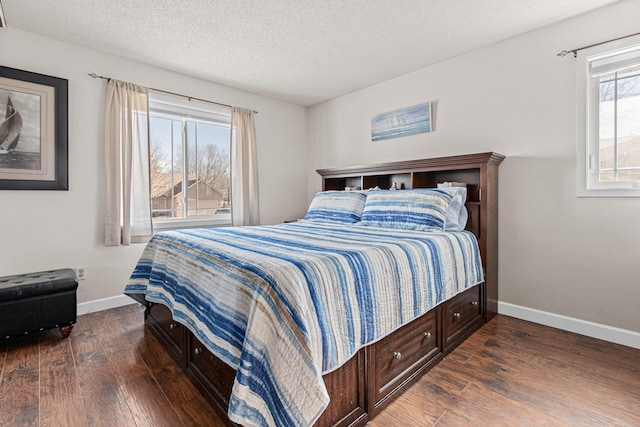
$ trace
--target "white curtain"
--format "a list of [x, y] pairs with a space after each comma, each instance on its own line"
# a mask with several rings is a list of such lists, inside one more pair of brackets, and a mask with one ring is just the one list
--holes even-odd
[[107, 246], [124, 245], [148, 241], [152, 235], [152, 226], [150, 201], [148, 123], [148, 89], [134, 84], [109, 79], [107, 95], [105, 126], [105, 156], [107, 187], [107, 206], [105, 230], [105, 242]]
[[231, 200], [232, 222], [233, 226], [252, 225], [259, 225], [258, 179], [256, 138], [254, 118], [254, 112], [248, 109], [233, 107], [231, 119]]

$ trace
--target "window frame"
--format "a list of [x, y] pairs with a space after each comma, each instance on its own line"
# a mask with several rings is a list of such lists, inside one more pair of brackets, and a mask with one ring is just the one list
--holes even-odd
[[577, 53], [576, 75], [577, 89], [577, 197], [640, 197], [640, 181], [617, 182], [599, 182], [599, 175], [599, 105], [599, 79], [591, 78], [590, 63], [598, 58], [619, 55], [626, 51], [640, 48], [640, 35], [597, 45], [582, 50]]
[[[231, 109], [202, 101], [149, 90], [149, 117], [155, 116], [162, 117], [166, 119], [179, 120], [184, 124], [185, 120], [228, 126], [231, 134]], [[233, 225], [230, 211], [228, 214], [189, 217], [185, 218], [165, 219], [152, 219], [154, 232], [178, 229], [205, 227], [220, 227]], [[182, 137], [183, 151], [185, 147], [187, 135], [186, 136], [184, 126], [181, 131]], [[231, 141], [229, 141], [229, 154], [230, 156]], [[188, 161], [187, 155], [184, 160]]]

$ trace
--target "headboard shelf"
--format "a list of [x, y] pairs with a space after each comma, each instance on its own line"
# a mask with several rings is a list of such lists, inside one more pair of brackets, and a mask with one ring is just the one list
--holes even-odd
[[504, 159], [503, 155], [491, 152], [435, 158], [382, 163], [378, 164], [337, 168], [317, 169], [323, 180], [322, 190], [345, 190], [346, 187], [367, 189], [377, 187], [388, 190], [395, 183], [397, 189], [434, 188], [441, 182], [466, 182], [468, 195], [466, 206], [469, 216], [466, 229], [475, 234], [479, 244], [485, 272], [485, 287], [487, 306], [485, 312], [485, 321], [489, 321], [497, 312], [498, 291], [497, 278], [498, 250], [498, 167]]

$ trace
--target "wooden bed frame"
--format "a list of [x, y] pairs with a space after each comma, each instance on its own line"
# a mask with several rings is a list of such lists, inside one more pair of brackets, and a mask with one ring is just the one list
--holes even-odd
[[[479, 243], [485, 277], [485, 282], [467, 290], [440, 305], [381, 340], [362, 349], [340, 368], [323, 376], [331, 402], [315, 425], [322, 426], [362, 426], [484, 323], [492, 319], [497, 312], [498, 290], [497, 276], [498, 254], [498, 167], [505, 156], [490, 152], [476, 154], [389, 163], [365, 166], [317, 170], [323, 178], [323, 190], [342, 190], [346, 187], [389, 188], [395, 183], [397, 188], [435, 188], [437, 183], [454, 181], [467, 183], [468, 197], [466, 205], [469, 215], [467, 229], [475, 234]], [[189, 330], [172, 319], [169, 309], [163, 305], [147, 303], [145, 314], [145, 325], [158, 339], [208, 400], [231, 425], [235, 425], [227, 418], [228, 401], [236, 372], [207, 350]]]

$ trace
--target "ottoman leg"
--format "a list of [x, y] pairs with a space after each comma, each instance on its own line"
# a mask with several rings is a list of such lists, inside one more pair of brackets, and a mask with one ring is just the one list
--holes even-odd
[[65, 326], [61, 326], [59, 329], [63, 336], [63, 338], [65, 338], [69, 336], [73, 327], [73, 325], [67, 325]]

